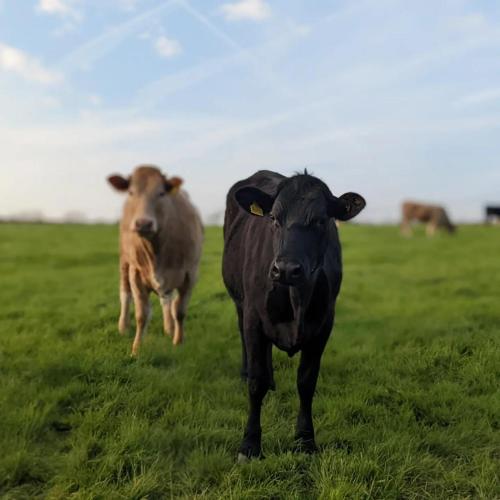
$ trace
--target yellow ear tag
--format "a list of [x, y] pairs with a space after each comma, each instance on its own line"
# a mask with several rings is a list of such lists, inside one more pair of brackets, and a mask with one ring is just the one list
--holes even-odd
[[262, 217], [264, 214], [262, 208], [255, 202], [253, 202], [250, 206], [250, 210], [252, 214]]
[[180, 190], [180, 186], [176, 186], [172, 188], [170, 192], [171, 195], [175, 195], [178, 194], [179, 190]]

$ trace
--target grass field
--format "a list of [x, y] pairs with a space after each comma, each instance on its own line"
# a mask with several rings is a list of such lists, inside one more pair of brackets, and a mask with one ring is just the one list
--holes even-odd
[[421, 232], [411, 239], [400, 238], [396, 227], [343, 226], [340, 230], [344, 248], [344, 284], [338, 304], [336, 327], [324, 357], [314, 406], [319, 455], [293, 454], [293, 430], [298, 404], [295, 386], [297, 360], [275, 350], [276, 391], [266, 397], [263, 413], [263, 449], [266, 459], [238, 467], [235, 460], [246, 417], [246, 389], [239, 379], [240, 343], [233, 306], [226, 294], [220, 276], [222, 233], [217, 227], [208, 229], [199, 283], [187, 318], [187, 344], [175, 349], [161, 333], [161, 314], [156, 300], [153, 320], [138, 361], [129, 357], [132, 338], [121, 338], [116, 331], [118, 309], [117, 228], [102, 226], [0, 225], [0, 497], [8, 499], [37, 498], [119, 499], [202, 498], [363, 498], [398, 499], [499, 498], [500, 428], [500, 229], [463, 226], [455, 237], [425, 238]]

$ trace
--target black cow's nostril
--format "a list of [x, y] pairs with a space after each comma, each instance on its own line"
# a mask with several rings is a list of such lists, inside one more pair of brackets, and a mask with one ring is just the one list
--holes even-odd
[[302, 268], [303, 267], [299, 264], [295, 264], [291, 266], [290, 271], [290, 275], [293, 279], [297, 279], [301, 277], [303, 273]]
[[271, 271], [271, 275], [272, 279], [276, 280], [280, 279], [281, 275], [281, 270], [278, 264], [275, 262], [272, 267]]

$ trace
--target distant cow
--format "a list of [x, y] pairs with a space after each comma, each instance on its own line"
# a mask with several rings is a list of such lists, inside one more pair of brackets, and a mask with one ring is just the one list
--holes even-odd
[[426, 229], [427, 234], [430, 236], [434, 235], [437, 229], [442, 229], [446, 230], [450, 233], [454, 233], [456, 228], [451, 222], [444, 208], [440, 206], [411, 202], [403, 202], [402, 209], [402, 217], [401, 230], [404, 235], [412, 235], [411, 223], [414, 221], [425, 223], [427, 224]]
[[490, 222], [499, 223], [500, 221], [500, 206], [487, 206], [486, 209], [486, 223], [492, 223]]
[[196, 281], [203, 240], [203, 229], [199, 214], [184, 191], [179, 188], [183, 182], [179, 177], [168, 178], [155, 166], [139, 166], [128, 179], [116, 174], [108, 178], [109, 183], [120, 192], [128, 192], [120, 225], [120, 290], [121, 312], [118, 326], [121, 334], [125, 334], [129, 324], [129, 309], [132, 296], [134, 301], [136, 321], [136, 333], [131, 355], [137, 354], [150, 314], [149, 296], [152, 290], [161, 298], [165, 333], [173, 336], [174, 346], [183, 342], [183, 324], [189, 300]]
[[312, 417], [312, 402], [320, 366], [320, 360], [334, 323], [334, 309], [342, 278], [341, 250], [335, 220], [349, 220], [365, 207], [365, 200], [356, 193], [348, 193], [336, 198], [322, 181], [306, 173], [288, 178], [270, 171], [261, 171], [235, 184], [228, 192], [224, 226], [223, 278], [228, 291], [236, 306], [242, 343], [242, 376], [247, 379], [250, 406], [247, 426], [239, 451], [239, 462], [261, 455], [261, 427], [260, 422], [261, 404], [269, 388], [274, 389], [272, 361], [272, 344], [291, 355], [302, 350], [297, 382], [300, 404], [296, 433], [298, 447], [308, 453], [316, 450]]

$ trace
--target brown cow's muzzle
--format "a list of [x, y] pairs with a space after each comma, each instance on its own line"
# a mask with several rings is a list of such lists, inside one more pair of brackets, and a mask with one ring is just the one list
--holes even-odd
[[152, 237], [155, 233], [154, 221], [149, 218], [139, 218], [135, 220], [134, 229], [140, 236], [145, 238]]

